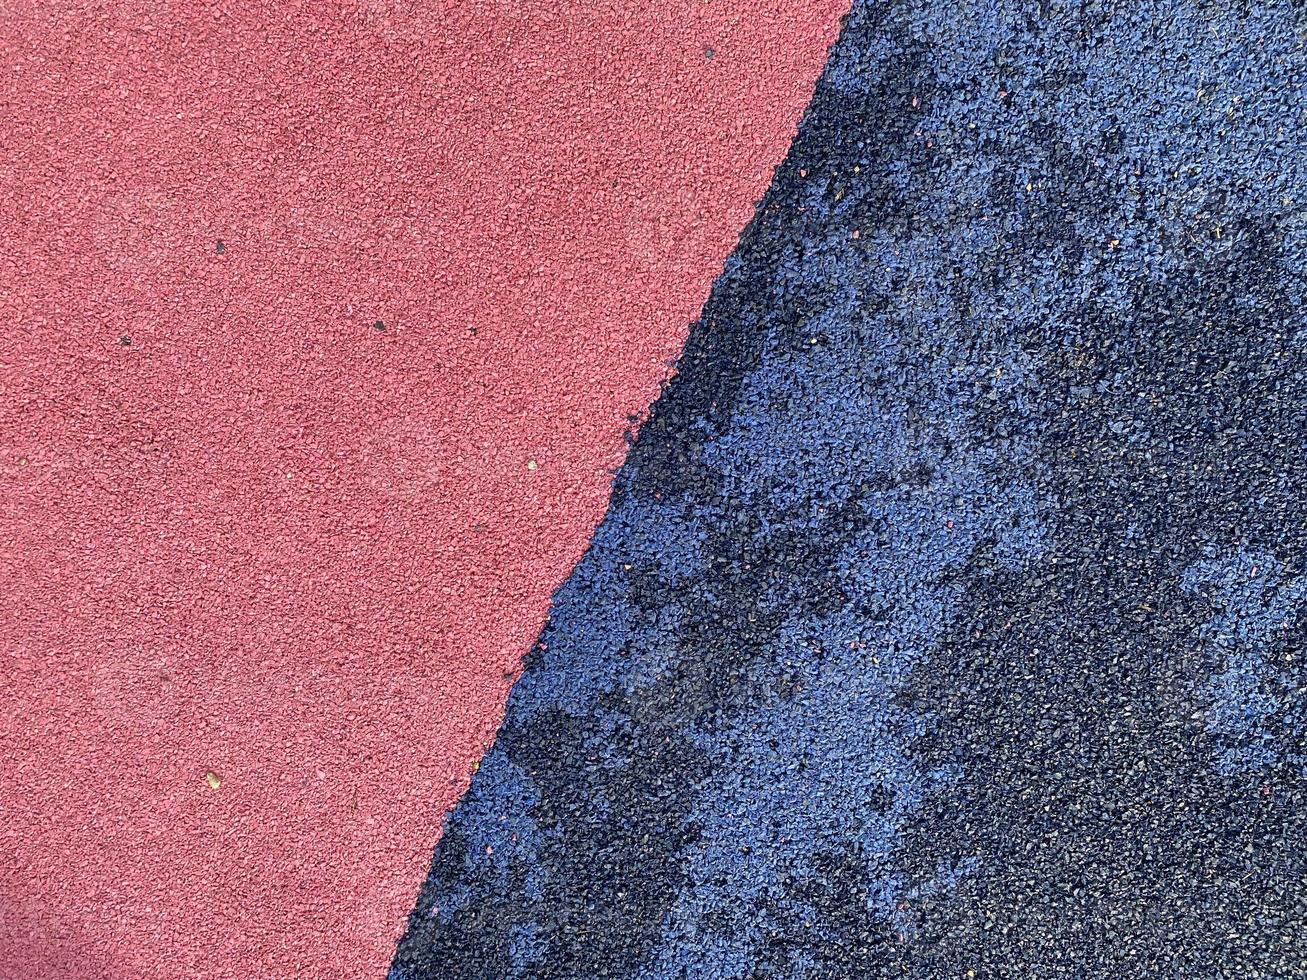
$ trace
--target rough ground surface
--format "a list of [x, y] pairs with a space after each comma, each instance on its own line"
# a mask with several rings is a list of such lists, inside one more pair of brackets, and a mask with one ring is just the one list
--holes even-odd
[[582, 553], [604, 509], [631, 416], [644, 413], [792, 136], [845, 3], [475, 0], [459, 3], [400, 0], [5, 0], [0, 6], [0, 812], [0, 978], [264, 979], [383, 977], [443, 820], [496, 729], [511, 680], [544, 621], [549, 597]]
[[502, 731], [449, 824], [392, 969], [393, 980], [432, 978], [1307, 977], [1307, 615], [1307, 373], [1303, 11], [1291, 2], [969, 3], [858, 0], [790, 155], [690, 337], [677, 377], [640, 433], [590, 551], [555, 599], [550, 621], [512, 694]]

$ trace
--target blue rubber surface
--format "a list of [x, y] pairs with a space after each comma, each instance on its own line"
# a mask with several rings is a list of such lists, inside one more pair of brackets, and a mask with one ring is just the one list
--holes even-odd
[[450, 821], [392, 970], [392, 978], [1307, 977], [1307, 653], [1307, 340], [1303, 310], [1307, 239], [1303, 11], [1291, 3], [874, 3], [856, 2], [795, 144], [692, 334], [679, 371], [635, 443], [591, 550], [556, 597], [551, 620], [512, 695], [500, 737]]

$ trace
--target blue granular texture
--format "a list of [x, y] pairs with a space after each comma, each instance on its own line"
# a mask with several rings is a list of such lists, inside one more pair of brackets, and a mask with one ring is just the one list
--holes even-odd
[[1307, 977], [1307, 413], [1307, 50], [1307, 15], [1297, 2], [855, 2], [794, 145], [693, 330], [678, 370], [632, 448], [592, 547], [554, 599], [551, 619], [511, 696], [502, 731], [446, 829], [394, 963], [391, 980], [431, 978], [1208, 978]]

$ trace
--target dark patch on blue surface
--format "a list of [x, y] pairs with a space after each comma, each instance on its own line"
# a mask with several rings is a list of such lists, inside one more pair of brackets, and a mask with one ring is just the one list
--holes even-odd
[[502, 732], [449, 823], [392, 969], [392, 980], [427, 978], [1174, 977], [1307, 976], [1307, 670], [1303, 667], [1307, 576], [1307, 337], [1303, 323], [1307, 222], [1302, 118], [1307, 62], [1294, 5], [1201, 2], [956, 5], [916, 2], [855, 4], [793, 149], [691, 335], [678, 375], [639, 434], [592, 547], [555, 599], [551, 620], [512, 694]]

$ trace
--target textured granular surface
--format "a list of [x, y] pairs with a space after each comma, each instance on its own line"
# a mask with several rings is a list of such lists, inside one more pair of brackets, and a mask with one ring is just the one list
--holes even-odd
[[511, 681], [544, 622], [549, 597], [581, 555], [604, 509], [632, 417], [644, 413], [788, 143], [844, 13], [844, 0], [811, 3], [590, 0], [325, 0], [6, 0], [0, 6], [0, 901], [0, 978], [251, 979], [384, 977], [443, 821], [498, 724]]
[[962, 3], [858, 0], [789, 156], [691, 335], [676, 378], [641, 431], [589, 553], [556, 597], [550, 621], [515, 687], [499, 737], [451, 819], [392, 969], [393, 980], [428, 978], [1307, 977], [1307, 615], [1307, 372], [1303, 10], [1292, 2]]

